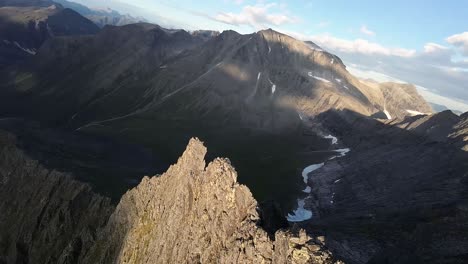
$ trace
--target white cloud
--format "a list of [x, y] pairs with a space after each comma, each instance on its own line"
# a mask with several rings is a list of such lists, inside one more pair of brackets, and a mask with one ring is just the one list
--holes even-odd
[[446, 47], [442, 45], [434, 43], [426, 43], [424, 47], [424, 52], [427, 53], [433, 53], [444, 52], [448, 50], [448, 47]]
[[371, 36], [375, 36], [376, 34], [376, 33], [368, 29], [366, 25], [362, 25], [360, 29], [360, 32], [366, 35]]
[[[272, 25], [279, 26], [285, 24], [298, 22], [296, 18], [286, 14], [284, 7], [275, 3], [270, 3], [268, 4], [258, 4], [253, 6], [249, 5], [243, 7], [242, 11], [239, 13], [220, 13], [213, 18], [216, 20], [228, 24], [239, 26], [242, 25], [248, 25], [258, 29], [263, 28], [267, 25]], [[271, 12], [272, 8], [277, 8], [281, 9], [281, 12], [275, 13]]]
[[468, 32], [462, 32], [464, 33], [456, 34], [451, 36], [446, 39], [447, 42], [462, 49], [464, 55], [468, 56]]
[[370, 55], [373, 54], [377, 54], [389, 56], [408, 57], [414, 56], [416, 52], [412, 50], [400, 48], [391, 48], [385, 47], [377, 43], [371, 42], [367, 40], [362, 39], [348, 40], [337, 38], [327, 34], [321, 35], [311, 36], [310, 39], [320, 45], [326, 48], [333, 50], [337, 50], [342, 52], [351, 53], [357, 53]]

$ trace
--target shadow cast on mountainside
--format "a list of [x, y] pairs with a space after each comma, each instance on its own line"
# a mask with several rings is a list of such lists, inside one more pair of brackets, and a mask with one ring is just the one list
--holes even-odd
[[347, 156], [327, 163], [323, 168], [314, 172], [310, 179], [314, 201], [312, 206], [316, 209], [315, 218], [304, 226], [311, 232], [324, 232], [329, 246], [336, 255], [346, 260], [358, 263], [382, 263], [386, 261], [393, 263], [425, 263], [432, 261], [448, 260], [457, 263], [465, 259], [468, 252], [465, 247], [468, 243], [468, 212], [468, 153], [450, 144], [438, 142], [395, 126], [391, 126], [350, 111], [333, 111], [318, 115], [317, 119], [352, 150]]
[[71, 173], [77, 181], [89, 183], [93, 186], [93, 191], [107, 197], [111, 198], [113, 202], [117, 203], [125, 192], [139, 183], [144, 175], [153, 175], [162, 173], [168, 168], [169, 164], [167, 164], [150, 150], [142, 146], [116, 140], [106, 137], [73, 133], [62, 129], [45, 127], [36, 122], [15, 118], [0, 119], [0, 129], [10, 132], [16, 136], [17, 146], [30, 157], [38, 162], [48, 169]]
[[[97, 61], [93, 55], [70, 57], [74, 62], [68, 65], [65, 59], [57, 70], [55, 63], [40, 69], [41, 74], [31, 70], [39, 80], [34, 80], [28, 92], [2, 97], [1, 112], [38, 119], [49, 125], [72, 130], [83, 127], [78, 133], [88, 133], [141, 144], [154, 150], [166, 164], [175, 163], [190, 137], [197, 136], [207, 143], [210, 158], [218, 156], [229, 157], [239, 172], [239, 181], [250, 187], [258, 201], [273, 199], [280, 202], [285, 214], [293, 207], [304, 186], [299, 174], [305, 166], [325, 161], [333, 154], [313, 152], [330, 149], [329, 141], [311, 133], [306, 133], [301, 119], [333, 107], [350, 108], [355, 106], [364, 114], [372, 104], [358, 89], [343, 89], [319, 79], [327, 79], [333, 83], [336, 75], [344, 74], [345, 68], [332, 66], [331, 57], [318, 51], [306, 51], [306, 47], [299, 43], [289, 44], [283, 41], [266, 40], [259, 34], [242, 37], [234, 57], [231, 49], [221, 56], [216, 49], [197, 48], [153, 64], [143, 61], [150, 66], [133, 71], [125, 71], [142, 63], [143, 56], [132, 57], [133, 51], [114, 49], [126, 53], [121, 57], [126, 59], [125, 67], [118, 76], [111, 70], [103, 76], [112, 80], [106, 90], [94, 90], [96, 84], [88, 82], [95, 63], [123, 66], [117, 61]], [[464, 160], [461, 154], [450, 147], [425, 140], [399, 128], [390, 127], [356, 113], [344, 112], [340, 115], [329, 112], [318, 117], [325, 127], [346, 146], [352, 148], [351, 155], [332, 162], [338, 169], [336, 176], [349, 172], [358, 182], [342, 180], [346, 185], [337, 189], [334, 204], [330, 206], [331, 180], [323, 173], [323, 183], [313, 185], [325, 191], [317, 193], [319, 216], [328, 223], [313, 220], [314, 225], [324, 228], [346, 226], [344, 222], [351, 223], [347, 233], [353, 235], [361, 231], [358, 227], [364, 222], [363, 229], [369, 229], [371, 239], [383, 237], [380, 222], [375, 229], [371, 214], [383, 216], [382, 224], [397, 218], [396, 228], [407, 220], [389, 215], [410, 211], [410, 219], [419, 224], [419, 216], [427, 217], [421, 205], [427, 204], [430, 208], [447, 206], [456, 199], [465, 183], [454, 180], [460, 171], [450, 169], [447, 173], [441, 169], [460, 166]], [[437, 175], [424, 167], [438, 164]], [[416, 179], [405, 179], [405, 169], [414, 174]], [[348, 84], [352, 85], [356, 80], [346, 74]], [[431, 181], [443, 183], [439, 187], [431, 185]], [[336, 98], [348, 102], [336, 105]], [[457, 190], [445, 195], [449, 187]], [[61, 90], [47, 90], [54, 85]], [[438, 193], [432, 197], [428, 195], [432, 190]], [[309, 103], [322, 99], [323, 104]], [[411, 162], [422, 155], [421, 161]], [[74, 117], [83, 108], [87, 110]], [[434, 202], [439, 197], [443, 202]], [[414, 197], [409, 194], [416, 190]], [[107, 58], [114, 53], [106, 53]], [[423, 177], [424, 173], [433, 177]]]
[[[300, 120], [302, 111], [324, 111], [320, 107], [333, 107], [327, 104], [333, 99], [355, 94], [356, 98], [353, 102], [369, 103], [356, 88], [349, 91], [324, 82], [310, 76], [309, 72], [333, 80], [334, 75], [345, 72], [344, 66], [332, 66], [331, 59], [337, 59], [332, 55], [311, 49], [303, 43], [277, 33], [270, 33], [280, 38], [265, 39], [266, 32], [239, 37], [241, 44], [234, 55], [228, 52], [220, 58], [217, 50], [201, 47], [164, 60], [166, 68], [162, 68], [157, 62], [139, 72], [130, 71], [127, 75], [111, 76], [115, 72], [109, 71], [105, 77], [114, 80], [110, 91], [99, 91], [81, 104], [85, 111], [80, 110], [80, 96], [93, 90], [94, 83], [87, 83], [88, 75], [70, 75], [70, 70], [65, 63], [58, 69], [53, 64], [39, 70], [37, 85], [13, 98], [2, 97], [9, 104], [1, 104], [10, 114], [15, 114], [15, 107], [20, 115], [40, 120], [52, 126], [71, 128], [86, 127], [85, 132], [136, 142], [153, 149], [167, 164], [174, 163], [189, 137], [198, 136], [207, 142], [212, 156], [228, 156], [241, 173], [240, 181], [250, 186], [258, 200], [276, 199], [282, 201], [285, 213], [295, 206], [295, 200], [303, 188], [300, 173], [305, 166], [325, 160], [333, 154], [313, 152], [329, 149], [329, 141], [305, 132]], [[91, 71], [97, 56], [84, 56], [80, 53], [74, 53], [71, 59], [72, 70]], [[125, 65], [130, 68], [140, 63], [145, 59], [138, 56]], [[55, 83], [61, 90], [55, 93], [48, 88]], [[205, 52], [211, 55], [199, 61], [197, 56]], [[131, 52], [122, 58], [129, 59], [135, 53]], [[324, 102], [318, 107], [312, 100]], [[98, 122], [109, 118], [110, 122]], [[327, 94], [322, 100], [321, 93]], [[276, 86], [273, 93], [273, 82]]]

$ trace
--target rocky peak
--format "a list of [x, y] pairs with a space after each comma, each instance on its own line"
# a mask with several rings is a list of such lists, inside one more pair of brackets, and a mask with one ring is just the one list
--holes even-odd
[[331, 255], [316, 244], [302, 230], [298, 237], [283, 231], [276, 232], [275, 241], [270, 240], [266, 232], [257, 225], [259, 218], [257, 203], [247, 187], [237, 183], [237, 174], [228, 159], [216, 159], [206, 166], [204, 160], [207, 150], [198, 139], [191, 139], [185, 151], [176, 164], [170, 167], [167, 172], [158, 177], [145, 177], [139, 186], [126, 193], [110, 218], [109, 222], [99, 241], [85, 260], [90, 263], [329, 263], [333, 262]]

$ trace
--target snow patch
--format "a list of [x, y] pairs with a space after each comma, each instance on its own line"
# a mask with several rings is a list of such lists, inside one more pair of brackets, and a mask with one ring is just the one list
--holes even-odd
[[167, 67], [167, 65], [164, 65], [159, 67], [162, 69], [168, 68]]
[[274, 94], [276, 90], [276, 86], [274, 83], [271, 88], [271, 93]]
[[36, 51], [34, 50], [22, 47], [19, 43], [15, 41], [14, 43], [16, 47], [17, 46], [20, 49], [32, 55], [35, 55], [36, 53]]
[[300, 119], [301, 120], [303, 121], [304, 120], [304, 116], [301, 114], [303, 113], [297, 112]]
[[[290, 222], [300, 222], [311, 219], [312, 217], [312, 211], [308, 210], [304, 208], [305, 204], [305, 199], [297, 199], [298, 205], [297, 209], [293, 211], [294, 212], [288, 214], [287, 219]], [[319, 164], [315, 164], [308, 166], [307, 167], [303, 169], [302, 174], [303, 180], [306, 185], [307, 185], [308, 181], [308, 174], [324, 166], [324, 162]], [[311, 193], [311, 188], [312, 187], [308, 186], [302, 191], [305, 193]]]
[[406, 110], [406, 113], [407, 111], [410, 115], [414, 116], [421, 115], [426, 115], [428, 114], [424, 113], [418, 111], [410, 110]]
[[298, 199], [298, 208], [292, 212], [293, 213], [288, 214], [287, 219], [289, 222], [300, 222], [311, 219], [312, 217], [312, 211], [308, 210], [304, 208], [305, 204], [305, 199]]
[[258, 89], [259, 81], [261, 77], [262, 73], [260, 71], [257, 76], [257, 79], [256, 84], [253, 91], [252, 92], [248, 97], [247, 100], [248, 101], [252, 100], [256, 94]]
[[[305, 201], [309, 196], [304, 199], [297, 199], [298, 204], [297, 209], [287, 215], [287, 221], [292, 222], [300, 222], [305, 221], [311, 219], [313, 215], [312, 211], [305, 209]], [[326, 164], [324, 162], [319, 164], [313, 164], [303, 169], [302, 174], [303, 180], [306, 185], [308, 184], [308, 175], [312, 172], [321, 168]], [[331, 160], [341, 157], [344, 157], [351, 150], [348, 148], [339, 149], [332, 150], [338, 154], [328, 159]], [[332, 139], [332, 144], [338, 144], [338, 139], [331, 135], [324, 137], [327, 138]], [[311, 187], [307, 186], [303, 191], [304, 193], [311, 194]], [[335, 193], [333, 193], [331, 199], [330, 203], [333, 204], [334, 202]], [[335, 184], [341, 181], [341, 178], [334, 181]], [[302, 115], [298, 112], [299, 116], [302, 120]]]
[[383, 110], [385, 111], [383, 111], [387, 118], [387, 119], [391, 120], [389, 119], [392, 119], [392, 117], [389, 112], [385, 109]]
[[314, 164], [307, 167], [303, 169], [302, 174], [303, 179], [304, 183], [308, 184], [308, 174], [314, 171], [319, 169], [325, 165], [325, 163], [321, 163], [319, 164]]
[[308, 72], [308, 76], [312, 77], [317, 80], [324, 81], [322, 82], [330, 83], [330, 81], [326, 79], [313, 75], [312, 72]]
[[343, 87], [348, 90], [349, 90], [349, 87], [345, 85]]
[[327, 139], [331, 139], [332, 141], [332, 145], [336, 145], [338, 143], [338, 139], [335, 137], [331, 135], [326, 136], [323, 138]]
[[268, 46], [269, 51], [267, 52], [270, 53], [271, 53], [271, 48], [272, 47]]
[[335, 80], [339, 83], [343, 82], [342, 81], [341, 79], [335, 78]]
[[332, 58], [330, 62], [332, 65], [334, 62], [334, 58]]
[[333, 151], [336, 152], [340, 155], [337, 157], [343, 157], [347, 155], [347, 152], [348, 154], [351, 150], [348, 148], [344, 148], [342, 149], [338, 149]]

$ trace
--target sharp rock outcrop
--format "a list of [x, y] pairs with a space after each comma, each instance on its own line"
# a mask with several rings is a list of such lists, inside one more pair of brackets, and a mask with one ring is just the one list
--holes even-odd
[[144, 178], [139, 186], [126, 193], [110, 218], [109, 222], [100, 239], [84, 262], [93, 263], [334, 263], [333, 259], [329, 252], [325, 251], [301, 230], [299, 236], [295, 236], [288, 232], [278, 231], [275, 235], [275, 241], [270, 240], [268, 234], [258, 225], [259, 217], [257, 210], [257, 203], [247, 187], [237, 183], [237, 173], [227, 159], [216, 159], [205, 167], [204, 157], [207, 150], [199, 140], [191, 139], [187, 148], [176, 164], [170, 167], [167, 172], [159, 177]]
[[237, 183], [237, 173], [227, 159], [216, 159], [206, 166], [204, 159], [207, 150], [199, 140], [191, 139], [186, 150], [175, 165], [171, 166], [166, 173], [158, 177], [145, 177], [139, 186], [127, 192], [115, 209], [107, 198], [94, 194], [89, 186], [73, 180], [71, 176], [48, 170], [29, 158], [20, 150], [16, 148], [14, 137], [2, 132], [0, 136], [0, 233], [0, 263], [236, 263], [338, 263], [320, 240], [308, 236], [305, 231], [280, 230], [275, 233], [273, 241], [260, 224], [260, 219], [256, 201], [247, 187]]

